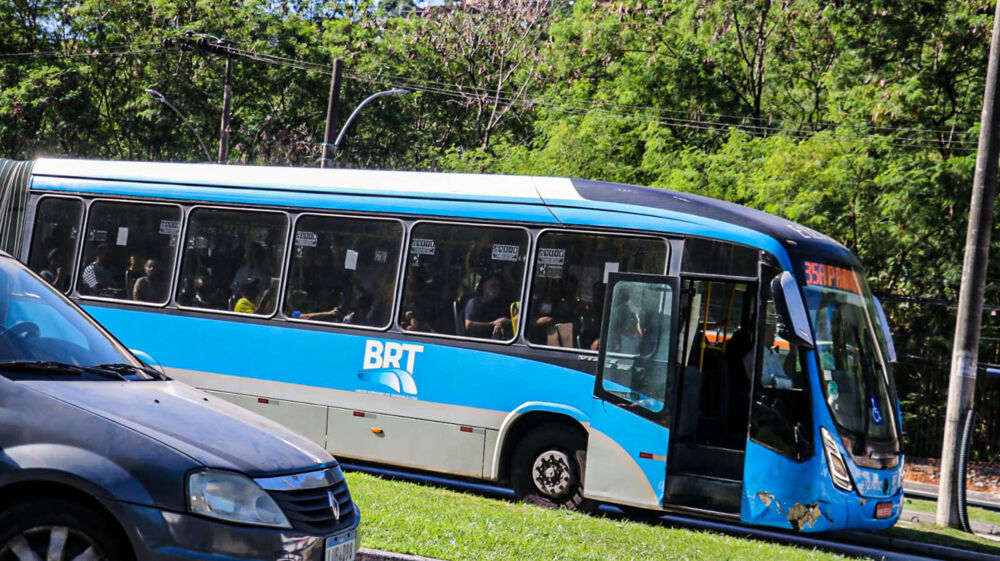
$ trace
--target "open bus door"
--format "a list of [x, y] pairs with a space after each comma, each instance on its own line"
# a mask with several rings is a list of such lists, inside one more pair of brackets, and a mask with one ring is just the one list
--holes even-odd
[[809, 372], [807, 368], [807, 353], [815, 344], [800, 290], [791, 274], [765, 265], [762, 269], [761, 313], [757, 323], [758, 343], [755, 349], [755, 362], [741, 513], [743, 522], [801, 529], [828, 522], [821, 507], [815, 502], [814, 483], [819, 470], [814, 454], [812, 409], [813, 403], [809, 390]]
[[679, 277], [638, 274], [610, 273], [608, 280], [596, 378], [585, 474], [585, 495], [590, 498], [653, 508], [661, 508], [665, 487], [667, 450], [669, 445], [669, 420], [676, 402], [673, 398], [676, 340], [678, 329]]

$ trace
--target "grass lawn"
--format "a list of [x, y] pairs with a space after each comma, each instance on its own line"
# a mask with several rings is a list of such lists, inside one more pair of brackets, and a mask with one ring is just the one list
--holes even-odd
[[943, 528], [930, 524], [913, 523], [903, 520], [885, 532], [888, 536], [912, 541], [939, 545], [991, 554], [1000, 557], [1000, 543], [995, 541], [973, 535], [951, 528]]
[[382, 479], [371, 475], [353, 472], [347, 474], [350, 491], [362, 510], [361, 546], [455, 561], [501, 560], [505, 561], [584, 560], [768, 560], [780, 559], [784, 561], [846, 559], [840, 555], [709, 533], [603, 518], [564, 511], [555, 511], [422, 485]]
[[[959, 548], [988, 553], [1000, 556], [1000, 542], [966, 533], [959, 530], [948, 528], [942, 528], [932, 524], [914, 523], [907, 521], [904, 513], [903, 519], [894, 527], [887, 531], [887, 535], [898, 538]], [[996, 525], [1000, 525], [1000, 513], [976, 507], [969, 507], [968, 512], [970, 521]], [[906, 498], [903, 510], [934, 514], [936, 510], [936, 502], [922, 499]]]

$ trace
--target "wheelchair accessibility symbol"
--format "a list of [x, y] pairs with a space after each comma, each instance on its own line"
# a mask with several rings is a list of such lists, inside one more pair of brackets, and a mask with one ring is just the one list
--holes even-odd
[[871, 412], [873, 422], [877, 425], [883, 425], [884, 419], [876, 400], [875, 396], [870, 396]]

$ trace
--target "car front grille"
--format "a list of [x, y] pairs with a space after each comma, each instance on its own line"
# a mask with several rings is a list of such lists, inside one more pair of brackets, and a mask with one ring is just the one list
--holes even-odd
[[[345, 480], [339, 468], [330, 468], [330, 474], [325, 477], [324, 485], [317, 487], [315, 481], [305, 484], [290, 477], [284, 479], [285, 483], [281, 485], [263, 486], [284, 513], [295, 530], [311, 534], [327, 534], [351, 527], [354, 523], [357, 515]], [[338, 508], [331, 506], [335, 502]]]

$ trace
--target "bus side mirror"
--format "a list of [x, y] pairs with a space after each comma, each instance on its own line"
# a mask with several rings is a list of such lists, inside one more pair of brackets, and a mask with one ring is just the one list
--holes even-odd
[[783, 271], [771, 281], [771, 289], [778, 316], [778, 333], [784, 338], [806, 348], [814, 348], [814, 343], [805, 306], [797, 284], [792, 274], [787, 271]]
[[879, 299], [873, 295], [873, 299], [877, 313], [879, 325], [882, 331], [887, 349], [888, 357], [887, 356], [889, 362], [897, 362], [897, 356], [886, 315]]

